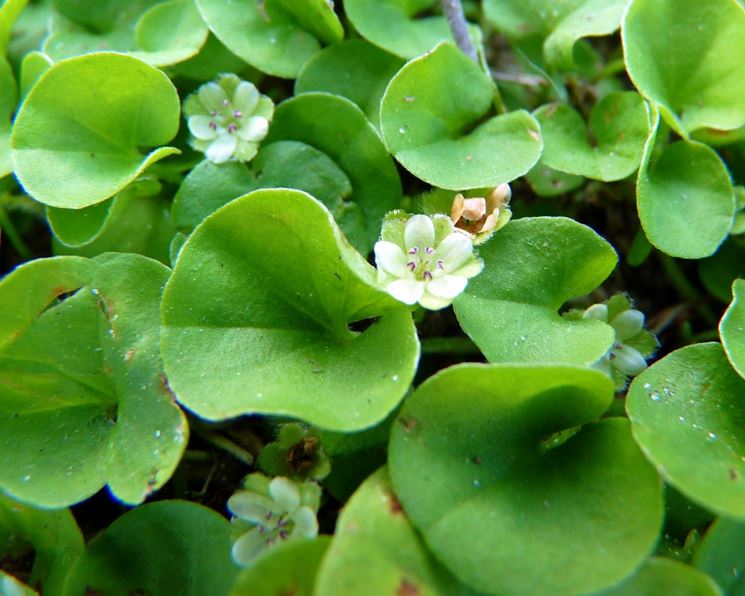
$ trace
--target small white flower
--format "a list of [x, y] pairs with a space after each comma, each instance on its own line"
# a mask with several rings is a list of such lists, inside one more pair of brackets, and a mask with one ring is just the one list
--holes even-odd
[[455, 232], [450, 223], [450, 233], [437, 244], [433, 219], [425, 215], [414, 215], [406, 223], [403, 236], [403, 245], [384, 240], [377, 242], [374, 249], [378, 270], [379, 282], [391, 296], [404, 303], [411, 305], [418, 303], [427, 309], [436, 310], [446, 307], [465, 289], [468, 279], [481, 272], [484, 263], [474, 256], [472, 241], [465, 235]]
[[223, 163], [231, 159], [242, 161], [248, 161], [254, 157], [258, 150], [258, 143], [266, 137], [273, 112], [273, 104], [269, 98], [260, 94], [255, 86], [247, 81], [242, 81], [235, 75], [220, 75], [218, 82], [205, 83], [195, 93], [188, 97], [184, 104], [184, 113], [187, 117], [187, 124], [193, 138], [191, 144], [196, 150], [203, 151], [208, 159], [214, 163]]
[[638, 335], [644, 329], [645, 317], [641, 311], [634, 309], [628, 309], [618, 314], [608, 322], [608, 307], [604, 304], [594, 304], [586, 310], [582, 318], [600, 320], [609, 324], [615, 330], [615, 342], [609, 350], [594, 366], [611, 376], [613, 369], [626, 376], [636, 376], [647, 368], [647, 363], [645, 357], [640, 351], [624, 342]]

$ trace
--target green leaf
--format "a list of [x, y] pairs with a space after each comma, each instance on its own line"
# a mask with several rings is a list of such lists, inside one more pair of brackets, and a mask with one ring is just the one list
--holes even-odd
[[667, 481], [692, 500], [711, 510], [727, 516], [745, 518], [745, 411], [742, 407], [742, 398], [745, 393], [745, 382], [731, 367], [721, 346], [715, 343], [691, 345], [677, 350], [655, 364], [635, 379], [628, 392], [627, 410], [636, 440]]
[[221, 73], [242, 73], [249, 67], [246, 63], [227, 49], [211, 32], [197, 55], [186, 61], [173, 65], [173, 75], [185, 77], [200, 82], [216, 79]]
[[275, 595], [310, 596], [314, 594], [314, 585], [318, 569], [331, 541], [331, 536], [319, 536], [313, 539], [295, 539], [278, 545], [259, 558], [255, 565], [242, 571], [238, 576], [230, 592], [230, 596], [253, 596], [258, 594]]
[[622, 32], [626, 67], [633, 82], [643, 95], [661, 106], [664, 114], [683, 134], [704, 127], [726, 130], [738, 128], [745, 123], [745, 96], [742, 92], [742, 82], [745, 78], [745, 62], [741, 58], [745, 53], [745, 10], [734, 0], [632, 0], [623, 21]]
[[451, 576], [429, 553], [404, 513], [391, 488], [387, 470], [383, 467], [367, 479], [350, 498], [338, 519], [333, 542], [321, 565], [316, 586], [318, 596], [334, 596], [340, 594], [352, 594], [360, 596], [376, 596], [380, 594], [461, 594], [472, 593]]
[[94, 593], [109, 594], [156, 594], [164, 596], [202, 596], [208, 594], [227, 594], [238, 571], [230, 557], [230, 525], [222, 516], [208, 508], [189, 502], [172, 500], [149, 503], [128, 512], [118, 519], [106, 530], [91, 541], [83, 555], [71, 569], [67, 592], [71, 596]]
[[[568, 11], [554, 27], [544, 43], [544, 52], [547, 63], [555, 67], [570, 70], [575, 69], [574, 50], [575, 43], [582, 38], [610, 35], [616, 31], [620, 26], [623, 15], [629, 0], [584, 0], [578, 4], [574, 10]], [[554, 6], [556, 2], [551, 1], [543, 3], [547, 10]]]
[[584, 182], [584, 178], [555, 170], [545, 165], [541, 159], [526, 175], [526, 180], [534, 192], [538, 195], [544, 197], [549, 197], [563, 195], [579, 188]]
[[0, 570], [0, 596], [38, 596], [38, 592], [34, 590], [16, 578], [4, 571]]
[[90, 243], [100, 235], [111, 211], [114, 198], [79, 210], [46, 207], [46, 212], [48, 223], [55, 237], [63, 244], [67, 246], [78, 247]]
[[484, 0], [484, 12], [487, 19], [510, 38], [517, 39], [534, 36], [547, 37], [554, 28], [568, 15], [581, 6], [585, 0]]
[[0, 179], [12, 172], [11, 154], [10, 151], [11, 118], [15, 110], [18, 99], [18, 94], [16, 82], [11, 67], [4, 57], [0, 54]]
[[5, 0], [0, 9], [0, 57], [5, 57], [8, 44], [15, 21], [27, 5], [28, 0]]
[[[375, 270], [346, 242], [326, 208], [304, 192], [285, 189], [258, 190], [223, 207], [198, 226], [183, 247], [164, 295], [162, 350], [169, 381], [181, 403], [204, 418], [218, 420], [248, 413], [278, 414], [296, 417], [328, 429], [348, 431], [365, 428], [383, 419], [399, 403], [414, 376], [419, 352], [415, 330], [408, 310], [377, 288]], [[349, 323], [381, 316], [361, 334], [349, 330]]]
[[[6, 564], [16, 559], [20, 559], [34, 550], [33, 565], [28, 582], [32, 585], [41, 586], [46, 594], [61, 594], [70, 567], [83, 550], [84, 544], [82, 535], [70, 511], [66, 509], [50, 511], [38, 510], [0, 495], [0, 559]], [[5, 594], [3, 584], [0, 580], [0, 594]], [[11, 590], [8, 595], [16, 595]]]
[[17, 498], [42, 507], [60, 507], [79, 502], [108, 484], [114, 495], [126, 503], [139, 503], [169, 479], [183, 452], [188, 435], [185, 417], [175, 404], [160, 367], [158, 326], [160, 295], [170, 270], [156, 262], [136, 255], [106, 255], [90, 261], [72, 257], [33, 261], [16, 269], [0, 283], [0, 302], [13, 310], [0, 313], [0, 425], [0, 489]]
[[694, 556], [693, 563], [699, 569], [710, 575], [729, 596], [740, 596], [745, 595], [745, 523], [726, 519], [721, 517], [709, 528]]
[[53, 252], [57, 255], [74, 255], [94, 257], [107, 252], [136, 253], [164, 262], [169, 263], [169, 245], [175, 232], [171, 222], [168, 202], [158, 197], [139, 195], [131, 186], [114, 198], [103, 226], [86, 244], [78, 246], [67, 246], [55, 238], [53, 242]]
[[719, 330], [721, 341], [727, 356], [734, 369], [743, 377], [745, 377], [745, 279], [736, 279], [732, 285], [733, 300], [720, 321]]
[[306, 61], [320, 50], [321, 43], [330, 44], [341, 41], [344, 34], [342, 26], [331, 5], [325, 0], [266, 0], [260, 3], [253, 0], [236, 0], [228, 4], [220, 0], [196, 0], [199, 10], [213, 33], [228, 49], [252, 66], [265, 73], [284, 78], [295, 78]]
[[614, 588], [601, 592], [602, 596], [655, 596], [663, 594], [672, 594], [690, 596], [721, 596], [722, 592], [714, 581], [708, 576], [694, 568], [674, 560], [662, 558], [652, 558], [633, 575]]
[[455, 311], [461, 326], [491, 362], [535, 362], [591, 364], [604, 355], [614, 341], [615, 335], [610, 326], [597, 320], [571, 320], [560, 316], [557, 312], [567, 300], [592, 292], [612, 271], [618, 259], [612, 247], [591, 229], [570, 219], [559, 217], [538, 217], [513, 220], [487, 243], [479, 247], [479, 255], [484, 261], [484, 271], [470, 282], [465, 291], [455, 302]]
[[143, 51], [132, 51], [132, 55], [154, 66], [165, 66], [182, 62], [198, 54], [201, 48], [206, 42], [209, 31], [195, 5], [195, 0], [169, 0], [157, 4], [143, 14], [136, 25], [135, 34], [136, 47]]
[[731, 288], [733, 281], [738, 278], [745, 278], [745, 244], [742, 239], [730, 238], [719, 247], [715, 254], [708, 258], [699, 261], [698, 266], [699, 277], [708, 291], [725, 303], [729, 303], [732, 297]]
[[543, 163], [551, 168], [567, 173], [604, 181], [620, 180], [634, 173], [639, 166], [649, 132], [648, 115], [644, 100], [635, 92], [614, 92], [605, 96], [591, 110], [588, 131], [582, 118], [573, 108], [565, 104], [546, 104], [533, 113], [540, 124], [544, 141]]
[[735, 198], [734, 189], [726, 166], [714, 150], [698, 142], [681, 140], [659, 150], [655, 147], [659, 120], [657, 111], [653, 110], [653, 124], [637, 179], [637, 207], [641, 224], [648, 239], [656, 248], [672, 256], [692, 259], [711, 256], [728, 235], [735, 209]]
[[402, 60], [360, 39], [352, 39], [326, 48], [309, 60], [301, 70], [295, 83], [295, 93], [299, 94], [315, 91], [326, 92], [346, 97], [358, 105], [376, 127], [380, 128], [380, 104], [386, 87], [390, 80], [403, 65]]
[[491, 187], [510, 181], [528, 172], [540, 156], [542, 148], [539, 125], [530, 114], [521, 110], [483, 120], [492, 106], [496, 92], [493, 82], [476, 64], [451, 43], [443, 42], [428, 54], [407, 63], [391, 81], [384, 95], [381, 107], [381, 127], [386, 144], [399, 162], [414, 175], [434, 186], [455, 190]]
[[95, 33], [105, 33], [118, 28], [125, 28], [135, 23], [142, 12], [162, 1], [163, 0], [51, 0], [55, 10], [74, 22]]
[[25, 98], [29, 91], [44, 72], [46, 72], [53, 63], [50, 57], [43, 53], [38, 51], [34, 51], [25, 55], [21, 64], [20, 87], [21, 97]]
[[[436, 0], [345, 0], [344, 6], [348, 18], [363, 38], [375, 45], [404, 59], [410, 59], [429, 51], [440, 42], [453, 39], [447, 20], [441, 16], [428, 16], [417, 18], [418, 14], [436, 7]], [[478, 48], [481, 44], [481, 31], [475, 26], [471, 25], [469, 29], [474, 46]]]
[[283, 102], [277, 107], [272, 125], [264, 145], [285, 140], [300, 141], [326, 154], [345, 173], [352, 185], [352, 193], [347, 203], [356, 203], [363, 214], [367, 237], [367, 244], [357, 247], [364, 253], [368, 253], [379, 236], [383, 218], [388, 211], [398, 208], [401, 200], [401, 183], [394, 163], [374, 128], [359, 108], [350, 101], [342, 97], [324, 93], [306, 93]]
[[172, 139], [178, 129], [180, 105], [176, 89], [162, 72], [131, 57], [110, 53], [99, 53], [69, 59], [55, 64], [40, 78], [27, 97], [16, 118], [11, 140], [15, 173], [27, 192], [35, 199], [50, 206], [68, 208], [82, 208], [101, 202], [117, 193], [134, 180], [152, 163], [179, 151], [171, 147], [161, 147], [143, 156], [138, 149], [160, 145]]
[[580, 367], [466, 364], [452, 367], [430, 378], [406, 401], [390, 436], [389, 463], [392, 485], [405, 510], [435, 556], [459, 578], [481, 592], [517, 594], [566, 594], [585, 593], [611, 586], [633, 571], [655, 545], [663, 515], [662, 482], [631, 439], [628, 421], [616, 417], [595, 422], [612, 402], [613, 383], [600, 372]]

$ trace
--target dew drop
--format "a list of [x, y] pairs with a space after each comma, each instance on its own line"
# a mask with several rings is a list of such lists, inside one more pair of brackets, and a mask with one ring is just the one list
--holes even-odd
[[401, 134], [405, 134], [406, 132], [405, 128], [401, 127], [400, 129], [399, 127], [399, 133]]
[[93, 295], [97, 295], [99, 294], [99, 290], [97, 288], [93, 288], [92, 287], [91, 292]]
[[392, 381], [397, 382], [399, 379], [399, 375], [396, 374], [392, 376]]
[[480, 488], [480, 481], [478, 479], [474, 479], [473, 482], [473, 486], [476, 488]]
[[161, 436], [161, 432], [160, 430], [156, 430], [154, 433], [154, 437], [157, 438], [159, 438]]
[[716, 440], [717, 436], [716, 434], [712, 432], [708, 432], [707, 435], [707, 442], [712, 442]]
[[29, 475], [24, 475], [21, 479], [21, 481], [25, 483], [29, 481], [31, 478], [31, 476]]
[[519, 337], [520, 341], [526, 341], [527, 337], [524, 335], [522, 335]]
[[656, 392], [652, 392], [650, 395], [651, 399], [654, 401], [659, 401], [660, 399], [660, 395]]
[[651, 384], [649, 383], [645, 383], [643, 386], [644, 389], [648, 391], [649, 390], [651, 389]]

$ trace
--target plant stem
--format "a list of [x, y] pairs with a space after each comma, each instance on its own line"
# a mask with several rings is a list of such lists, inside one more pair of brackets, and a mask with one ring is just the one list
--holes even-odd
[[666, 273], [668, 278], [682, 296], [689, 302], [708, 325], [716, 326], [717, 319], [709, 307], [701, 302], [701, 298], [698, 292], [687, 278], [678, 264], [673, 258], [659, 251], [657, 254], [661, 264]]
[[219, 433], [205, 430], [195, 429], [195, 432], [203, 438], [217, 447], [227, 452], [235, 458], [249, 466], [252, 466], [254, 462], [254, 456], [248, 451], [238, 445], [226, 437]]
[[20, 235], [17, 231], [6, 211], [2, 205], [0, 205], [0, 228], [4, 231], [13, 247], [23, 259], [29, 259], [31, 256], [31, 252], [26, 245]]
[[468, 337], [437, 337], [433, 338], [425, 338], [421, 340], [421, 348], [423, 354], [481, 354], [478, 348]]
[[469, 34], [467, 22], [465, 18], [460, 0], [441, 0], [443, 12], [447, 19], [455, 41], [458, 47], [470, 58], [478, 63], [478, 56]]

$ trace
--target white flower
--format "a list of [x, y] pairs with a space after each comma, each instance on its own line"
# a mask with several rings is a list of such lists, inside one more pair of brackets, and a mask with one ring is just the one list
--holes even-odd
[[594, 304], [586, 310], [582, 318], [600, 320], [609, 324], [615, 331], [615, 342], [610, 349], [594, 366], [612, 377], [612, 369], [615, 369], [625, 376], [636, 376], [647, 368], [647, 362], [643, 354], [635, 348], [624, 343], [642, 332], [645, 320], [644, 314], [640, 311], [635, 309], [624, 310], [615, 316], [612, 320], [608, 321], [608, 307], [604, 304]]
[[377, 242], [374, 249], [380, 283], [391, 296], [404, 303], [411, 305], [417, 302], [427, 309], [436, 310], [448, 306], [465, 289], [468, 279], [481, 272], [484, 263], [474, 256], [472, 241], [466, 236], [453, 230], [452, 223], [448, 220], [450, 233], [437, 244], [433, 219], [425, 215], [414, 215], [406, 223], [403, 236], [403, 245], [384, 240]]
[[192, 147], [205, 153], [207, 158], [214, 163], [223, 163], [231, 159], [248, 162], [257, 152], [259, 142], [266, 137], [273, 112], [273, 105], [270, 99], [260, 94], [255, 86], [250, 82], [242, 81], [235, 75], [221, 75], [217, 82], [211, 82], [203, 85], [185, 101], [184, 108], [189, 130], [193, 136]]

